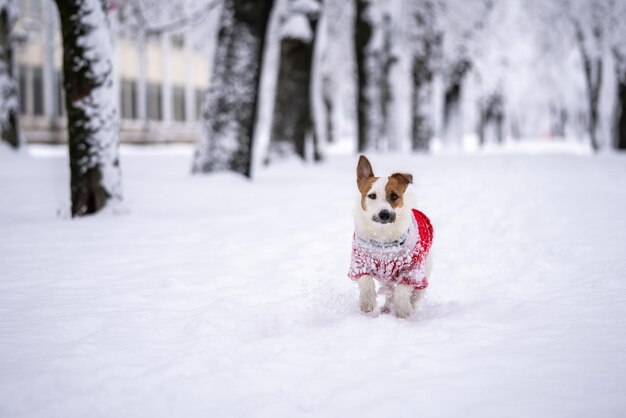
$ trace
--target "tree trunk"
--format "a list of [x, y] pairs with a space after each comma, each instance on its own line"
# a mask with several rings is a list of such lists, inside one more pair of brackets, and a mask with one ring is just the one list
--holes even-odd
[[595, 64], [595, 79], [592, 75], [593, 71], [589, 71], [590, 66], [590, 62], [585, 62], [585, 68], [587, 83], [589, 107], [589, 132], [592, 149], [598, 152], [599, 146], [597, 135], [599, 111], [599, 99], [602, 76], [602, 58], [597, 58]]
[[[451, 135], [451, 129], [456, 127], [459, 122], [460, 116], [460, 109], [462, 93], [462, 84], [465, 76], [471, 67], [471, 63], [465, 59], [460, 59], [451, 68], [447, 77], [444, 94], [444, 105], [443, 126], [446, 139], [449, 139]], [[456, 132], [455, 135], [462, 135], [462, 132]], [[462, 138], [456, 138], [460, 140]]]
[[197, 143], [192, 170], [195, 174], [226, 170], [234, 171], [250, 177], [251, 171], [254, 132], [257, 116], [257, 104], [266, 30], [272, 6], [272, 0], [225, 0], [223, 4], [212, 78], [208, 91], [205, 95], [203, 117], [204, 132]]
[[614, 134], [614, 145], [617, 150], [626, 150], [626, 54], [621, 53], [616, 47], [613, 51], [615, 62], [615, 68], [617, 83], [616, 111], [615, 115], [616, 119]]
[[382, 119], [380, 122], [376, 136], [376, 149], [381, 150], [385, 145], [390, 148], [392, 145], [389, 137], [390, 111], [393, 100], [393, 91], [391, 83], [391, 74], [393, 66], [397, 63], [398, 59], [394, 56], [393, 52], [392, 25], [390, 15], [384, 15], [381, 30], [382, 31], [383, 41], [382, 49], [376, 54], [379, 62], [378, 66], [381, 68], [380, 77], [378, 82], [380, 93], [380, 102]]
[[487, 125], [489, 118], [487, 105], [480, 100], [479, 101], [478, 109], [479, 111], [477, 133], [480, 147], [483, 147], [486, 142], [486, 131]]
[[502, 144], [504, 141], [504, 99], [501, 93], [496, 92], [483, 97], [479, 102], [479, 120], [477, 132], [479, 140], [479, 143], [482, 147], [486, 141], [487, 128], [493, 124], [495, 137], [497, 143]]
[[324, 108], [325, 118], [325, 127], [326, 141], [329, 143], [334, 143], [335, 141], [334, 135], [333, 116], [334, 103], [333, 102], [333, 95], [330, 78], [326, 75], [322, 81], [322, 99]]
[[428, 109], [431, 93], [432, 72], [426, 57], [416, 57], [413, 58], [412, 71], [413, 88], [412, 95], [412, 149], [415, 151], [428, 151], [432, 134], [432, 128], [428, 113]]
[[356, 0], [355, 52], [357, 75], [357, 119], [358, 151], [362, 152], [376, 148], [377, 141], [380, 130], [380, 109], [381, 99], [375, 74], [378, 64], [371, 45], [374, 31], [371, 14], [371, 0]]
[[486, 130], [490, 125], [493, 126], [495, 139], [497, 143], [502, 144], [504, 141], [504, 123], [505, 117], [504, 96], [499, 92], [494, 92], [485, 97], [481, 100], [481, 104], [479, 108], [479, 128], [478, 130], [479, 142], [482, 147], [486, 141]]
[[19, 105], [18, 84], [15, 78], [13, 69], [14, 51], [13, 47], [12, 30], [15, 22], [14, 5], [12, 0], [0, 0], [0, 141], [4, 141], [14, 148], [18, 148], [21, 143], [21, 133], [19, 127]]
[[[283, 25], [280, 47], [279, 69], [277, 82], [268, 160], [293, 153], [306, 160], [306, 139], [316, 140], [314, 129], [310, 90], [311, 86], [313, 55], [317, 25], [319, 14], [319, 9], [315, 10], [292, 10]], [[315, 157], [318, 159], [322, 157], [317, 150]]]
[[616, 134], [616, 140], [615, 145], [617, 149], [622, 150], [626, 150], [626, 74], [624, 74], [618, 84], [618, 102], [619, 110], [617, 119]]
[[568, 116], [567, 110], [563, 106], [559, 104], [551, 104], [550, 108], [551, 124], [551, 136], [553, 137], [564, 138], [566, 135], [566, 128]]
[[410, 26], [406, 29], [409, 35], [409, 43], [411, 47], [411, 75], [412, 81], [411, 104], [411, 145], [413, 151], [428, 151], [433, 133], [432, 116], [430, 112], [432, 97], [432, 81], [435, 62], [441, 52], [441, 34], [435, 26], [436, 19], [436, 8], [432, 1], [427, 0], [412, 3], [407, 12], [411, 14]]
[[[582, 60], [587, 90], [587, 95], [589, 119], [588, 128], [592, 149], [598, 152], [599, 146], [597, 135], [599, 111], [599, 100], [602, 80], [603, 62], [602, 56], [598, 55], [595, 59], [591, 56], [585, 45], [585, 35], [579, 22], [575, 22], [576, 36]], [[602, 28], [596, 27], [593, 31], [594, 39], [597, 47], [601, 50], [602, 42]]]
[[495, 131], [496, 137], [496, 139], [499, 144], [502, 144], [504, 141], [504, 113], [503, 109], [500, 109], [500, 111], [496, 113], [494, 120], [496, 132]]
[[119, 117], [113, 85], [112, 58], [113, 50], [104, 1], [98, 0], [56, 0], [60, 14], [63, 45], [64, 84], [68, 123], [71, 185], [72, 216], [80, 216], [97, 212], [111, 201], [118, 201], [122, 199], [121, 180], [118, 153], [119, 125]]

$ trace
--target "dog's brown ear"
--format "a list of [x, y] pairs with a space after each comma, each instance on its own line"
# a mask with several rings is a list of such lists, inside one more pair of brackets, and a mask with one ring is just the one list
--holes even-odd
[[395, 178], [398, 182], [406, 184], [408, 187], [408, 184], [412, 184], [413, 182], [413, 177], [411, 174], [407, 173], [395, 173], [390, 176], [390, 177]]
[[357, 176], [357, 182], [362, 181], [374, 176], [373, 170], [371, 165], [369, 161], [365, 156], [361, 155], [359, 159], [356, 172]]

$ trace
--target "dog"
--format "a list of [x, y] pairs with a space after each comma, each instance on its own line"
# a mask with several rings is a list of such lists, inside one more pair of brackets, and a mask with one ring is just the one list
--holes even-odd
[[370, 314], [377, 306], [375, 279], [379, 284], [379, 294], [385, 295], [385, 305], [380, 309], [382, 313], [394, 312], [398, 318], [407, 318], [414, 312], [416, 304], [427, 288], [432, 266], [430, 252], [433, 239], [433, 228], [429, 218], [415, 208], [413, 196], [406, 191], [413, 182], [412, 174], [396, 172], [387, 177], [376, 177], [368, 159], [361, 155], [357, 164], [356, 175], [359, 197], [355, 209], [355, 231], [353, 236], [351, 261], [348, 277], [357, 283], [359, 288], [359, 304], [362, 312]]

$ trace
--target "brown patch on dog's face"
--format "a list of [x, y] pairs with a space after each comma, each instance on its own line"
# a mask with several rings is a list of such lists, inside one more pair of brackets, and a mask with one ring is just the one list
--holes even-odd
[[389, 178], [385, 188], [386, 200], [390, 203], [391, 207], [395, 209], [403, 206], [404, 202], [403, 197], [406, 190], [409, 184], [411, 184], [413, 179], [411, 174], [403, 173], [393, 173]]
[[368, 191], [371, 189], [373, 184], [378, 178], [374, 176], [373, 170], [371, 164], [365, 156], [361, 155], [359, 159], [356, 172], [357, 176], [357, 185], [358, 189], [361, 194], [361, 206], [363, 210], [366, 210], [365, 201], [366, 203], [367, 195]]

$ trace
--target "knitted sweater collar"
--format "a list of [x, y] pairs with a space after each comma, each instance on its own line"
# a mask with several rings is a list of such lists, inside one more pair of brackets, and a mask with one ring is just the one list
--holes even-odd
[[419, 239], [416, 222], [412, 215], [412, 220], [406, 232], [397, 240], [390, 242], [382, 242], [371, 238], [365, 237], [360, 233], [358, 229], [355, 229], [354, 245], [365, 249], [389, 251], [397, 251], [407, 246], [413, 248]]

